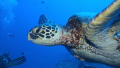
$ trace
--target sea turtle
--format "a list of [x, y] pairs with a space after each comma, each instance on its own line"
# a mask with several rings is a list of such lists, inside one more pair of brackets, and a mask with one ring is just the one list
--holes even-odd
[[[70, 53], [75, 57], [81, 60], [81, 61], [96, 62], [104, 63], [105, 64], [116, 67], [120, 67], [120, 33], [119, 29], [120, 25], [120, 0], [114, 0], [110, 5], [101, 12], [97, 14], [91, 13], [86, 13], [82, 15], [79, 13], [72, 16], [70, 18], [65, 26], [55, 24], [54, 22], [48, 19], [43, 15], [40, 16], [39, 21], [39, 25], [32, 28], [28, 34], [28, 40], [36, 44], [41, 45], [52, 46], [57, 45], [61, 45], [65, 46]], [[93, 16], [96, 15], [95, 17]]]

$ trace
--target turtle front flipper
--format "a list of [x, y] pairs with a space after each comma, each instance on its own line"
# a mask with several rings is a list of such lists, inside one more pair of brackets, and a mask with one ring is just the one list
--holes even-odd
[[56, 24], [54, 22], [46, 18], [44, 14], [43, 14], [41, 15], [40, 15], [38, 23], [38, 25], [49, 24]]
[[44, 14], [42, 14], [39, 18], [38, 25], [47, 23], [48, 19], [46, 18]]
[[109, 29], [108, 25], [112, 24], [110, 23], [114, 21], [114, 17], [115, 19], [120, 11], [120, 0], [114, 0], [114, 2], [100, 13], [96, 15], [88, 25], [88, 27], [86, 29], [86, 35], [85, 33], [87, 40], [88, 38], [88, 41], [92, 43], [95, 47], [101, 48], [102, 46], [102, 48], [106, 45], [102, 45], [102, 42], [101, 44], [100, 39], [103, 40], [104, 38], [104, 40], [108, 38], [107, 35], [108, 32], [107, 31], [108, 27]]

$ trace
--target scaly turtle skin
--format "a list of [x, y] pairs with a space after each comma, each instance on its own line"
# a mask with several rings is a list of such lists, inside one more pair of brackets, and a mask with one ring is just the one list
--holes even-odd
[[101, 12], [94, 17], [95, 14], [93, 13], [84, 13], [87, 15], [76, 14], [69, 18], [68, 23], [67, 22], [66, 26], [58, 25], [53, 22], [45, 17], [44, 15], [41, 15], [39, 21], [39, 25], [31, 29], [29, 33], [28, 34], [28, 40], [36, 44], [41, 45], [51, 46], [58, 45], [63, 45], [67, 48], [70, 53], [74, 55], [74, 57], [75, 57], [83, 61], [94, 62], [98, 62], [106, 64], [112, 66], [116, 67], [120, 67], [120, 33], [119, 29], [120, 25], [120, 0], [115, 0], [114, 2], [109, 5], [111, 6], [109, 6]]

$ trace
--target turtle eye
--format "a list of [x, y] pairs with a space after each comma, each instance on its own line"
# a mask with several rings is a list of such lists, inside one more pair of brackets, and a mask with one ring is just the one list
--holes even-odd
[[36, 33], [39, 33], [40, 29], [38, 28], [36, 31]]
[[36, 34], [37, 32], [38, 34], [41, 29], [41, 25], [38, 29], [37, 27]]

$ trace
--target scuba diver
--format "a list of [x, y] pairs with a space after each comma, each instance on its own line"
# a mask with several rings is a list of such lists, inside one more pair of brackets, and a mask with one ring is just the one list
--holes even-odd
[[10, 57], [10, 53], [6, 53], [0, 56], [0, 68], [4, 68], [13, 67], [21, 64], [25, 62], [26, 62], [26, 60], [25, 56], [23, 56], [16, 58], [12, 60]]

